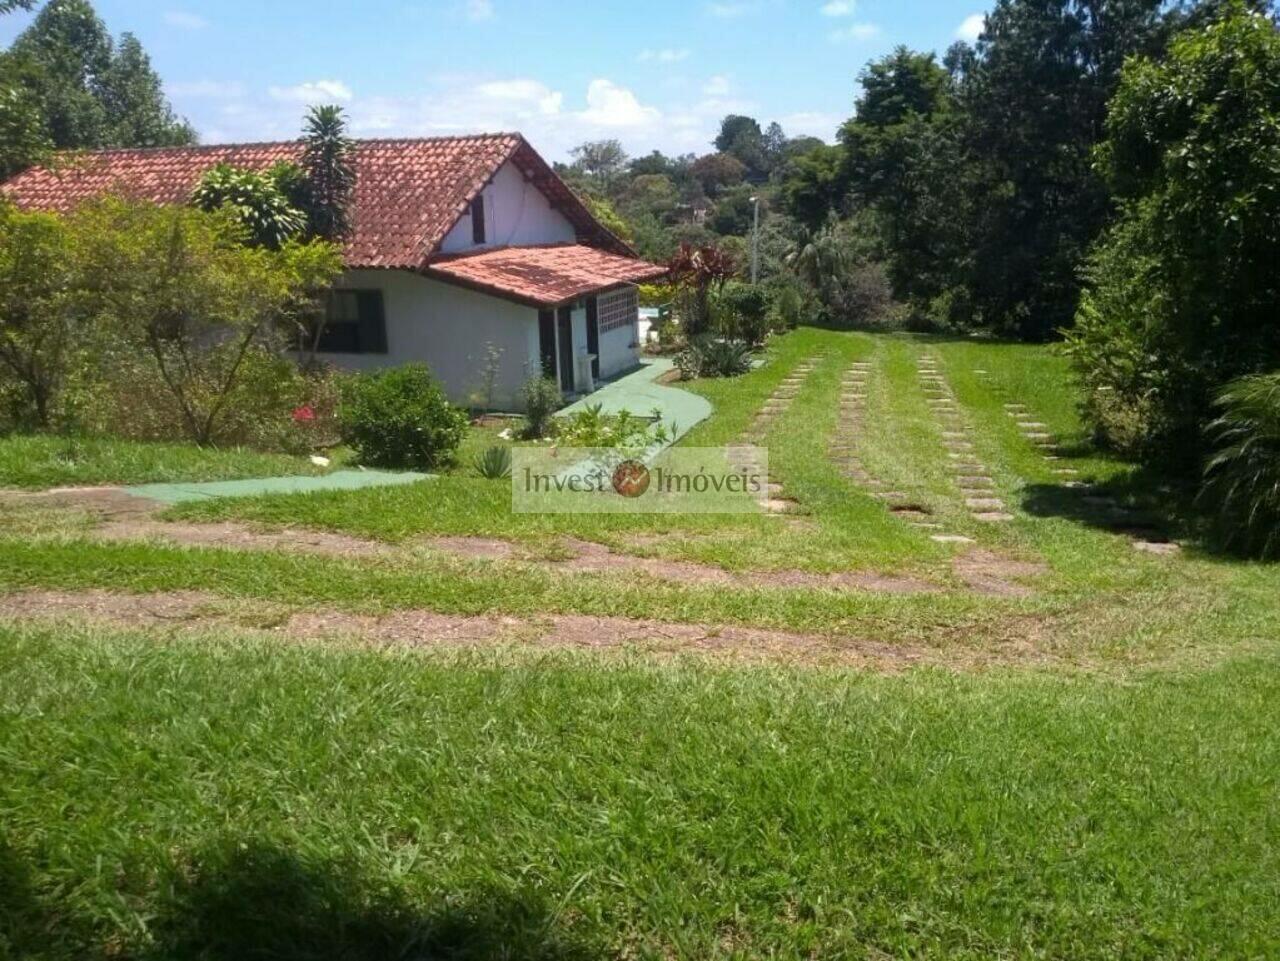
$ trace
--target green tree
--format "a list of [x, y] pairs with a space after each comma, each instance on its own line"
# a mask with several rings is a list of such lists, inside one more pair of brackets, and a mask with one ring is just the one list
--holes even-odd
[[117, 50], [108, 31], [88, 0], [50, 0], [14, 43], [10, 54], [23, 62], [23, 85], [38, 103], [49, 139], [56, 148], [87, 148], [174, 145], [194, 142], [194, 133], [186, 123], [175, 118], [161, 90], [161, 85], [137, 39], [125, 34]]
[[571, 154], [574, 158], [574, 167], [592, 182], [594, 186], [607, 193], [611, 190], [615, 181], [627, 167], [629, 159], [620, 142], [616, 138], [597, 141], [586, 142], [572, 149]]
[[1134, 59], [1126, 67], [1106, 120], [1106, 140], [1097, 152], [1098, 167], [1120, 204], [1120, 219], [1094, 250], [1070, 350], [1088, 391], [1088, 412], [1103, 434], [1167, 463], [1180, 456], [1194, 460], [1217, 391], [1235, 378], [1280, 369], [1280, 272], [1280, 32], [1270, 19], [1233, 2], [1209, 26], [1179, 34], [1165, 60]]
[[758, 121], [751, 117], [740, 115], [728, 115], [722, 121], [720, 131], [714, 142], [717, 151], [735, 158], [744, 166], [746, 175], [753, 180], [760, 180], [767, 177], [770, 167], [765, 137]]
[[981, 323], [1031, 339], [1042, 339], [1071, 324], [1080, 289], [1079, 269], [1086, 250], [1105, 223], [1110, 211], [1106, 189], [1092, 167], [1091, 151], [1100, 138], [1107, 104], [1127, 55], [1159, 52], [1167, 34], [1163, 0], [996, 0], [977, 45], [977, 56], [964, 78], [964, 146], [968, 161], [968, 191], [975, 197], [966, 231], [972, 248], [963, 280]]
[[201, 444], [218, 442], [235, 410], [250, 402], [248, 384], [289, 376], [294, 366], [282, 354], [298, 318], [312, 314], [317, 296], [341, 273], [340, 249], [328, 243], [287, 243], [278, 251], [244, 245], [245, 230], [228, 209], [209, 213], [188, 207], [129, 203], [109, 198], [78, 209], [67, 222], [74, 238], [75, 284], [86, 294], [95, 325], [114, 346], [112, 354], [118, 364], [144, 366], [172, 406], [189, 439]]
[[46, 132], [40, 102], [34, 93], [28, 76], [23, 76], [31, 69], [28, 62], [16, 56], [0, 54], [0, 180], [47, 158], [52, 149], [52, 144]]
[[51, 214], [22, 213], [0, 205], [0, 374], [18, 386], [21, 399], [15, 418], [19, 423], [46, 429], [53, 425], [59, 394], [66, 380], [79, 336], [83, 331], [83, 314], [77, 310], [69, 281], [69, 265], [72, 247], [63, 220]]
[[251, 243], [277, 250], [287, 241], [303, 232], [307, 225], [306, 214], [291, 205], [276, 181], [277, 172], [292, 181], [291, 165], [281, 165], [265, 173], [239, 169], [226, 164], [218, 164], [203, 175], [192, 196], [192, 202], [199, 210], [212, 211], [222, 208], [228, 209], [244, 227]]
[[699, 157], [691, 166], [691, 174], [698, 182], [707, 196], [713, 196], [723, 188], [733, 186], [742, 182], [747, 174], [747, 167], [733, 155], [722, 152]]
[[334, 242], [346, 239], [353, 229], [354, 201], [356, 179], [354, 143], [346, 136], [346, 123], [342, 108], [332, 105], [314, 107], [308, 112], [304, 132], [304, 148], [301, 165], [306, 175], [306, 210], [311, 235]]

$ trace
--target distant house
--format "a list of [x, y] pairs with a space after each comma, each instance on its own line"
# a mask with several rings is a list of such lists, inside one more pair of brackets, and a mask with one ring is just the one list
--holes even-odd
[[[521, 384], [541, 371], [557, 379], [565, 392], [578, 392], [639, 364], [637, 283], [661, 277], [665, 269], [638, 259], [628, 246], [602, 226], [519, 133], [444, 138], [357, 141], [354, 231], [343, 253], [347, 269], [331, 296], [321, 346], [325, 359], [342, 368], [365, 369], [412, 362], [428, 363], [455, 402], [464, 402], [478, 386], [490, 344], [500, 355], [495, 397], [502, 406], [518, 407]], [[110, 150], [63, 158], [53, 169], [31, 168], [0, 186], [20, 209], [63, 212], [95, 196], [111, 193], [162, 203], [186, 203], [203, 172], [219, 163], [255, 170], [301, 156], [300, 142]]]

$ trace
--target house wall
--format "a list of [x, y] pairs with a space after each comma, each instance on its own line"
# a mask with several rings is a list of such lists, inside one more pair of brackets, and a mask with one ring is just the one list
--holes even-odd
[[492, 182], [483, 190], [486, 222], [486, 244], [473, 245], [471, 217], [466, 213], [445, 238], [441, 246], [442, 253], [455, 253], [492, 247], [575, 242], [576, 234], [572, 224], [550, 205], [544, 194], [526, 179], [510, 161], [500, 167]]
[[495, 389], [495, 406], [501, 409], [518, 410], [522, 385], [540, 369], [536, 309], [402, 271], [353, 270], [343, 275], [338, 287], [383, 291], [388, 352], [384, 354], [320, 354], [321, 359], [344, 369], [365, 370], [416, 362], [427, 364], [442, 382], [451, 402], [468, 405], [472, 394], [481, 389], [486, 347], [490, 342], [501, 351]]

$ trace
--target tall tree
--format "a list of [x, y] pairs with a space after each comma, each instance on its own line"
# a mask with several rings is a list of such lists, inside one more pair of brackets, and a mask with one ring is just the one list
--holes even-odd
[[585, 142], [572, 150], [571, 154], [575, 158], [574, 167], [589, 179], [597, 187], [607, 193], [612, 187], [615, 180], [627, 167], [629, 159], [620, 142], [614, 138], [605, 140]]
[[34, 6], [36, 0], [0, 0], [0, 15], [6, 14], [18, 10], [31, 10]]
[[333, 105], [312, 107], [307, 117], [304, 134], [305, 145], [301, 165], [306, 174], [308, 198], [307, 210], [310, 232], [315, 236], [332, 241], [340, 241], [348, 237], [353, 228], [355, 186], [354, 143], [347, 137], [345, 117], [341, 108]]
[[174, 115], [146, 55], [137, 39], [126, 33], [117, 47], [88, 0], [50, 0], [15, 42], [9, 54], [22, 64], [22, 87], [37, 101], [49, 140], [56, 148], [86, 148], [170, 145], [195, 142], [194, 130]]
[[719, 152], [733, 157], [743, 164], [748, 178], [757, 181], [767, 176], [769, 169], [766, 151], [764, 134], [757, 120], [749, 116], [737, 115], [728, 115], [722, 120], [720, 132], [713, 143]]
[[1127, 55], [1158, 52], [1167, 35], [1163, 0], [997, 0], [977, 44], [977, 60], [968, 68], [962, 88], [965, 110], [965, 142], [973, 173], [972, 267], [966, 281], [980, 322], [1038, 340], [1070, 324], [1079, 294], [1079, 269], [1086, 249], [1110, 214], [1107, 191], [1092, 167], [1092, 150], [1101, 138], [1106, 106]]

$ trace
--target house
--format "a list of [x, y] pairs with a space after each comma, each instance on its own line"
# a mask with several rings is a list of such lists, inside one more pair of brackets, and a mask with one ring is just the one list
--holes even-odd
[[[661, 277], [665, 269], [638, 259], [632, 249], [603, 227], [521, 135], [513, 133], [442, 138], [355, 141], [354, 231], [343, 251], [346, 270], [331, 296], [321, 346], [323, 359], [345, 369], [367, 369], [413, 362], [429, 364], [454, 402], [465, 403], [480, 386], [489, 356], [497, 355], [496, 404], [516, 410], [522, 385], [540, 372], [557, 379], [565, 393], [578, 393], [639, 364], [637, 283]], [[36, 167], [14, 176], [0, 188], [21, 209], [63, 212], [95, 196], [111, 193], [162, 203], [186, 203], [204, 171], [220, 163], [260, 170], [282, 160], [297, 161], [303, 148], [300, 142], [274, 143], [110, 150], [66, 156], [50, 168]]]

